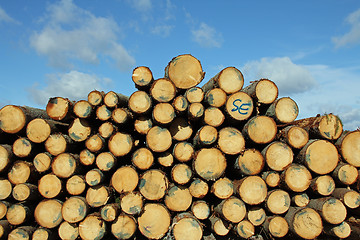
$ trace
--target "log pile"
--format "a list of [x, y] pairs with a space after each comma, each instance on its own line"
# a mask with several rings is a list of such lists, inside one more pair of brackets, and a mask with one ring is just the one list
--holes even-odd
[[166, 67], [164, 77], [155, 80], [150, 69], [143, 66], [134, 69], [132, 78], [137, 90], [128, 97], [113, 91], [106, 93], [95, 90], [90, 92], [87, 100], [73, 101], [60, 96], [49, 99], [45, 109], [7, 105], [0, 110], [0, 239], [187, 239], [271, 239], [292, 237], [303, 239], [360, 239], [360, 193], [360, 131], [343, 131], [342, 123], [336, 115], [328, 114], [297, 120], [299, 111], [297, 103], [289, 97], [279, 98], [277, 85], [269, 79], [255, 80], [245, 87], [242, 73], [234, 67], [227, 67], [200, 87], [204, 74], [200, 61], [188, 54], [174, 57]]

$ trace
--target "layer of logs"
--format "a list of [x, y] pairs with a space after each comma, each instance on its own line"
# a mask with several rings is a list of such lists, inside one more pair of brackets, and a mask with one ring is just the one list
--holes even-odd
[[360, 130], [344, 131], [340, 119], [332, 113], [296, 120], [300, 109], [290, 97], [278, 97], [278, 89], [275, 83], [268, 79], [255, 80], [245, 87], [242, 73], [236, 67], [227, 67], [200, 87], [205, 74], [199, 60], [188, 54], [174, 57], [166, 67], [164, 78], [154, 79], [150, 69], [142, 66], [133, 69], [132, 79], [137, 89], [130, 97], [111, 91], [106, 93], [94, 90], [89, 93], [87, 100], [74, 101], [61, 97], [50, 98], [45, 109], [10, 105], [4, 106], [0, 112], [0, 239], [170, 239], [184, 240], [243, 239], [360, 239], [360, 177]]

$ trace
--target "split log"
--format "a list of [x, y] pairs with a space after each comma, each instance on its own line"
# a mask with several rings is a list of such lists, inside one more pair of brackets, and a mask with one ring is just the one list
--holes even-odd
[[8, 144], [2, 144], [4, 145], [0, 145], [0, 173], [5, 172], [10, 166], [13, 160], [14, 156], [12, 150], [12, 146]]
[[211, 230], [217, 235], [221, 236], [225, 236], [230, 232], [231, 226], [225, 221], [213, 214], [209, 218], [209, 220], [211, 224]]
[[108, 141], [108, 148], [111, 153], [116, 157], [119, 157], [127, 155], [132, 149], [134, 145], [134, 143], [133, 139], [131, 135], [126, 133], [117, 132], [113, 135], [112, 135]]
[[283, 97], [276, 100], [270, 105], [265, 114], [268, 116], [272, 117], [279, 123], [290, 123], [294, 121], [297, 117], [299, 113], [299, 109], [298, 106], [294, 100], [289, 97]]
[[104, 174], [100, 169], [96, 168], [95, 168], [88, 171], [85, 176], [85, 182], [91, 187], [97, 186], [98, 185], [104, 182], [105, 175]]
[[201, 62], [190, 54], [183, 54], [185, 55], [180, 55], [172, 59], [167, 66], [165, 70], [165, 77], [170, 79], [178, 89], [187, 89], [195, 86], [199, 84], [203, 80], [205, 73], [202, 69]]
[[233, 181], [234, 187], [234, 193], [242, 199], [246, 204], [253, 205], [257, 205], [265, 201], [265, 200], [267, 196], [267, 188], [266, 184], [263, 179], [258, 176], [247, 176], [242, 179]]
[[171, 171], [171, 177], [173, 181], [177, 184], [182, 185], [187, 184], [191, 179], [193, 174], [192, 173], [191, 166], [190, 168], [187, 164], [182, 163], [182, 164], [175, 164]]
[[320, 216], [314, 209], [306, 207], [304, 208], [299, 208], [291, 207], [285, 216], [285, 218], [288, 223], [290, 231], [295, 234], [299, 237], [306, 239], [314, 239], [319, 236], [322, 232], [323, 228], [323, 224]]
[[168, 103], [157, 103], [153, 108], [152, 113], [152, 117], [155, 123], [162, 125], [166, 125], [171, 123], [175, 117], [175, 111], [172, 105]]
[[190, 207], [192, 203], [192, 196], [188, 188], [181, 186], [171, 185], [173, 186], [169, 186], [169, 187], [166, 194], [164, 198], [164, 202], [166, 206], [170, 211], [177, 212], [182, 212], [187, 211]]
[[148, 93], [147, 93], [143, 91], [135, 91], [130, 97], [128, 103], [129, 108], [133, 113], [138, 114], [144, 114], [148, 113], [151, 109], [152, 105], [152, 101], [151, 98]]
[[99, 213], [94, 213], [86, 216], [86, 217], [79, 225], [79, 234], [82, 239], [99, 239], [97, 240], [103, 239], [106, 233], [106, 226], [105, 222], [101, 217]]
[[217, 180], [212, 184], [210, 192], [220, 199], [227, 199], [233, 195], [234, 189], [233, 182], [229, 179], [225, 177]]
[[269, 168], [275, 171], [282, 171], [288, 167], [293, 161], [294, 155], [292, 149], [286, 144], [282, 142], [276, 141], [274, 141], [265, 147], [262, 151], [262, 155], [263, 155], [267, 165]]
[[183, 115], [187, 111], [189, 104], [189, 103], [186, 98], [182, 95], [179, 95], [173, 100], [172, 105], [177, 115]]
[[153, 126], [148, 132], [146, 136], [146, 141], [147, 147], [149, 147], [152, 151], [157, 152], [163, 152], [167, 151], [170, 147], [172, 143], [172, 139], [170, 131], [168, 129], [157, 126]]
[[304, 129], [300, 127], [293, 125], [290, 126], [288, 126], [283, 129], [279, 130], [278, 136], [277, 137], [279, 140], [284, 142], [293, 148], [298, 149], [302, 149], [309, 140], [309, 136], [308, 132]]
[[280, 174], [278, 172], [274, 171], [264, 171], [266, 172], [262, 172], [261, 176], [264, 181], [266, 182], [267, 186], [272, 187], [272, 188], [277, 187], [280, 183]]
[[335, 198], [331, 197], [325, 197], [323, 198], [311, 199], [308, 205], [308, 207], [315, 209], [321, 216], [325, 221], [331, 224], [339, 224], [344, 221], [347, 215], [347, 211], [346, 208], [343, 203], [339, 200]]
[[111, 203], [107, 204], [101, 208], [100, 212], [102, 219], [106, 221], [107, 222], [113, 222], [118, 216], [120, 212], [120, 205], [117, 203]]
[[337, 141], [335, 145], [337, 146], [341, 155], [345, 161], [352, 165], [356, 167], [360, 167], [360, 137], [360, 131], [358, 130], [356, 131], [344, 132], [344, 133]]
[[232, 222], [233, 223], [238, 223], [244, 219], [246, 215], [246, 207], [244, 202], [238, 198], [234, 196], [233, 196], [224, 200], [214, 208], [214, 212], [215, 212], [221, 216], [228, 221]]
[[56, 197], [59, 196], [63, 189], [62, 182], [55, 174], [51, 173], [50, 173], [48, 174], [47, 174], [42, 177], [41, 178], [38, 183], [38, 190], [41, 195], [46, 198], [51, 199]]
[[176, 88], [173, 82], [166, 78], [162, 78], [155, 80], [152, 84], [150, 90], [150, 94], [152, 98], [156, 101], [160, 103], [167, 103], [173, 100], [176, 94]]
[[251, 97], [247, 94], [244, 92], [237, 92], [232, 94], [227, 98], [225, 106], [225, 111], [230, 118], [230, 119], [238, 121], [243, 121], [248, 119], [252, 114], [254, 105], [253, 106], [253, 101]]
[[335, 146], [330, 142], [326, 140], [320, 140], [312, 139], [304, 146], [298, 155], [296, 160], [301, 163], [305, 165], [308, 169], [318, 174], [322, 175], [327, 174], [331, 172], [335, 169], [338, 164], [339, 160], [338, 152]]
[[179, 214], [174, 217], [173, 222], [172, 233], [175, 239], [178, 240], [198, 240], [202, 239], [203, 233], [203, 229], [201, 224], [192, 214], [188, 212], [184, 212]]
[[215, 107], [219, 108], [223, 106], [226, 102], [227, 98], [227, 95], [225, 91], [220, 88], [213, 88], [205, 93], [204, 100], [205, 103], [211, 107]]
[[189, 122], [184, 118], [179, 117], [174, 119], [169, 128], [169, 130], [173, 139], [177, 141], [184, 141], [188, 140], [191, 136], [193, 132], [193, 129]]
[[112, 224], [111, 227], [111, 233], [114, 235], [116, 239], [130, 239], [135, 233], [137, 229], [137, 223], [134, 217], [124, 214], [120, 214]]
[[79, 229], [77, 224], [72, 224], [65, 221], [63, 221], [59, 226], [58, 230], [58, 234], [61, 239], [64, 240], [76, 240], [79, 236]]
[[20, 202], [25, 201], [30, 202], [39, 199], [40, 195], [38, 191], [38, 186], [30, 183], [22, 183], [14, 186], [12, 193], [13, 198], [18, 201]]
[[142, 135], [143, 135], [147, 134], [149, 130], [153, 127], [153, 123], [150, 117], [141, 116], [137, 118], [136, 119], [134, 122], [134, 128], [136, 132]]
[[193, 139], [193, 145], [197, 148], [198, 148], [206, 146], [210, 146], [216, 142], [218, 138], [218, 132], [216, 128], [212, 126], [208, 125], [203, 125], [205, 126], [200, 127], [198, 131], [196, 133]]
[[49, 136], [45, 142], [45, 147], [46, 151], [50, 153], [51, 155], [56, 156], [62, 153], [69, 152], [73, 149], [74, 142], [75, 141], [66, 134], [56, 133], [54, 133]]
[[46, 108], [46, 112], [48, 116], [54, 120], [59, 121], [69, 121], [71, 118], [74, 102], [73, 102], [66, 98], [58, 97], [52, 97], [54, 98], [50, 98], [47, 104]]
[[238, 236], [241, 236], [239, 237], [247, 239], [251, 237], [255, 234], [255, 228], [253, 224], [250, 221], [246, 220], [242, 220], [242, 221], [235, 225], [234, 229]]
[[120, 107], [124, 107], [128, 105], [129, 97], [119, 93], [117, 93], [113, 91], [110, 91], [106, 93], [103, 100], [105, 105], [110, 108]]
[[234, 169], [235, 169], [240, 173], [246, 175], [256, 175], [260, 173], [264, 167], [265, 165], [265, 161], [263, 155], [257, 150], [253, 148], [254, 149], [247, 149], [242, 151], [236, 159], [234, 165]]
[[144, 202], [143, 197], [140, 193], [141, 192], [134, 191], [133, 192], [129, 192], [123, 195], [121, 198], [120, 204], [122, 211], [126, 213], [127, 214], [133, 215], [137, 215], [141, 213], [143, 209]]
[[144, 197], [145, 198], [149, 200], [158, 200], [162, 199], [165, 195], [168, 189], [168, 186], [169, 182], [165, 174], [165, 173], [160, 170], [156, 169], [150, 169], [152, 170], [147, 170], [141, 177], [139, 184], [139, 190], [140, 192]]
[[13, 188], [11, 182], [7, 179], [0, 178], [0, 200], [5, 200], [12, 194], [12, 190]]
[[110, 120], [111, 116], [112, 116], [112, 112], [111, 109], [110, 109], [104, 104], [102, 105], [101, 105], [97, 107], [95, 112], [96, 114], [96, 118], [101, 121], [106, 121]]
[[69, 129], [68, 130], [68, 134], [70, 137], [70, 138], [76, 142], [80, 142], [84, 141], [90, 136], [91, 132], [91, 127], [88, 122], [84, 119], [76, 118], [70, 125]]
[[258, 206], [254, 206], [256, 207], [252, 207], [247, 210], [247, 214], [246, 219], [250, 221], [255, 227], [263, 224], [266, 218], [266, 213], [264, 209]]
[[314, 193], [315, 193], [322, 196], [328, 196], [332, 194], [335, 189], [335, 182], [333, 178], [329, 175], [324, 175], [314, 178], [311, 182], [310, 187]]
[[197, 198], [204, 198], [207, 194], [209, 190], [209, 188], [208, 183], [198, 178], [194, 178], [189, 187], [190, 194], [194, 197]]
[[150, 168], [153, 164], [154, 162], [154, 158], [153, 154], [148, 148], [142, 147], [143, 148], [138, 148], [132, 155], [131, 161], [134, 166], [141, 170], [146, 170]]
[[218, 108], [214, 107], [207, 107], [204, 112], [203, 121], [204, 123], [214, 127], [218, 127], [222, 125], [223, 124], [225, 120], [225, 116], [222, 111]]
[[85, 218], [88, 213], [89, 209], [89, 205], [87, 203], [85, 198], [83, 197], [77, 196], [73, 196], [69, 198], [63, 203], [61, 211], [62, 217], [64, 220], [70, 223], [76, 223], [81, 221]]
[[134, 69], [132, 75], [132, 81], [134, 82], [137, 89], [141, 90], [145, 89], [149, 87], [153, 81], [153, 75], [151, 71], [148, 67], [143, 66], [139, 66]]
[[142, 234], [146, 237], [150, 239], [159, 239], [163, 237], [169, 229], [171, 220], [170, 218], [170, 214], [167, 209], [167, 208], [160, 204], [154, 203], [149, 203], [144, 206], [143, 213], [139, 216], [138, 221], [138, 228]]
[[7, 105], [0, 109], [0, 129], [6, 133], [13, 134], [20, 132], [31, 120], [37, 118], [41, 118], [48, 119], [49, 117], [47, 116], [45, 111], [40, 109], [23, 106]]
[[91, 104], [88, 101], [84, 100], [80, 100], [75, 103], [73, 107], [73, 113], [74, 113], [76, 117], [81, 118], [90, 118], [90, 117], [93, 113], [93, 108]]
[[194, 216], [198, 219], [200, 220], [204, 220], [208, 218], [209, 217], [211, 212], [210, 208], [209, 203], [203, 200], [202, 200], [193, 201], [193, 202], [191, 206], [191, 211]]
[[285, 237], [289, 230], [289, 227], [287, 222], [283, 217], [279, 216], [269, 216], [265, 221], [263, 225], [265, 230], [271, 234], [271, 236], [278, 238], [280, 238]]
[[193, 159], [194, 153], [194, 148], [192, 144], [188, 142], [184, 141], [183, 141], [175, 144], [173, 148], [173, 154], [174, 158], [181, 162], [187, 162]]
[[221, 151], [226, 154], [230, 155], [234, 155], [238, 154], [243, 151], [244, 151], [245, 147], [245, 140], [240, 131], [233, 127], [225, 127], [220, 130], [218, 136], [218, 146]]
[[240, 70], [234, 67], [229, 67], [225, 68], [215, 76], [208, 81], [202, 88], [205, 92], [215, 88], [219, 88], [223, 90], [226, 94], [231, 94], [237, 92], [241, 90], [244, 84], [244, 79], [243, 75]]
[[172, 166], [174, 162], [174, 158], [172, 154], [169, 152], [162, 152], [164, 153], [160, 153], [157, 157], [157, 161], [161, 166], [166, 167], [164, 168], [170, 167]]
[[6, 216], [6, 220], [12, 225], [20, 225], [24, 224], [28, 221], [30, 221], [30, 220], [33, 215], [33, 209], [32, 209], [25, 203], [14, 203], [16, 204], [12, 204], [7, 210]]
[[227, 164], [226, 159], [224, 155], [221, 151], [216, 148], [204, 148], [202, 149], [201, 149], [195, 154], [193, 162], [193, 168], [196, 173], [197, 174], [204, 179], [209, 181], [209, 180], [213, 181], [217, 179], [223, 175], [225, 171]]
[[250, 95], [257, 102], [261, 104], [270, 104], [274, 102], [277, 98], [278, 96], [278, 89], [275, 83], [272, 81], [268, 79], [262, 79], [255, 81], [251, 82], [251, 84], [244, 88], [243, 91]]
[[130, 166], [123, 166], [118, 169], [114, 173], [111, 178], [110, 184], [117, 192], [121, 194], [127, 192], [129, 192], [134, 191], [138, 184], [139, 178], [138, 174], [134, 168]]
[[303, 192], [307, 189], [308, 189], [311, 183], [312, 177], [312, 176], [308, 169], [304, 166], [299, 164], [294, 164], [293, 162], [287, 169], [282, 172], [281, 177], [281, 185], [286, 189], [295, 192]]
[[102, 104], [103, 103], [103, 99], [105, 94], [102, 90], [101, 92], [97, 90], [94, 90], [90, 92], [89, 93], [87, 97], [88, 102], [93, 106], [97, 106]]
[[187, 89], [184, 95], [189, 103], [193, 103], [197, 102], [199, 103], [203, 101], [204, 97], [204, 91], [199, 87], [193, 87], [188, 89]]
[[257, 144], [267, 144], [273, 141], [276, 135], [277, 131], [277, 127], [275, 122], [272, 118], [265, 116], [258, 115], [251, 118], [245, 125], [242, 131], [242, 132], [244, 136], [245, 137], [249, 139], [253, 142]]
[[33, 160], [33, 164], [37, 172], [42, 173], [43, 173], [49, 170], [51, 166], [52, 158], [51, 154], [48, 152], [42, 152], [44, 153], [39, 153], [35, 156]]
[[88, 188], [86, 194], [86, 201], [89, 205], [90, 207], [94, 208], [101, 207], [105, 205], [110, 201], [113, 199], [111, 199], [112, 195], [112, 189], [104, 185], [100, 185], [102, 184], [96, 186]]
[[71, 195], [80, 195], [85, 191], [86, 187], [86, 181], [84, 176], [78, 175], [73, 175], [73, 176], [69, 178], [66, 182], [66, 188], [67, 192]]
[[265, 200], [265, 206], [268, 211], [275, 215], [279, 215], [283, 214], [287, 212], [290, 206], [291, 201], [289, 193], [281, 189], [275, 189], [270, 191], [269, 191]]

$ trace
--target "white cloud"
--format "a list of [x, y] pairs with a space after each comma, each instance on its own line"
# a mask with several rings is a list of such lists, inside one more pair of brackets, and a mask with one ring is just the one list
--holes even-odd
[[157, 35], [164, 37], [166, 37], [170, 35], [171, 31], [174, 27], [175, 26], [169, 25], [160, 25], [156, 26], [151, 29], [151, 33]]
[[0, 6], [0, 23], [3, 22], [14, 23], [18, 24], [19, 22], [14, 19], [7, 14], [4, 9]]
[[332, 39], [333, 42], [337, 48], [347, 46], [345, 45], [359, 44], [360, 42], [360, 9], [358, 9], [350, 14], [345, 20], [351, 27], [350, 31], [342, 36], [334, 37]]
[[193, 40], [199, 44], [203, 47], [210, 47], [208, 48], [215, 47], [221, 47], [223, 40], [221, 33], [219, 33], [213, 28], [202, 22], [199, 27], [200, 28], [191, 31]]
[[316, 81], [315, 80], [307, 68], [304, 66], [293, 63], [289, 57], [279, 57], [275, 58], [263, 58], [258, 61], [251, 61], [245, 64], [242, 70], [247, 79], [256, 80], [263, 78], [269, 79], [275, 82], [279, 88], [279, 92], [283, 95], [294, 93], [298, 93], [307, 91], [316, 85]]
[[31, 46], [41, 55], [48, 57], [49, 61], [52, 66], [68, 69], [72, 67], [72, 62], [78, 60], [93, 64], [99, 63], [99, 57], [106, 57], [112, 59], [120, 70], [127, 71], [135, 64], [135, 60], [119, 42], [118, 37], [120, 30], [116, 22], [112, 18], [98, 17], [90, 12], [80, 8], [73, 3], [72, 0], [63, 0], [55, 4], [49, 6], [47, 10], [47, 15], [42, 19], [46, 24], [42, 30], [33, 34], [30, 38]]
[[50, 97], [54, 97], [59, 96], [67, 98], [74, 101], [83, 99], [87, 99], [88, 93], [94, 89], [101, 90], [112, 82], [109, 78], [100, 78], [96, 76], [76, 71], [71, 71], [64, 74], [49, 74], [47, 77], [46, 86], [42, 88], [39, 87], [38, 84], [34, 85], [28, 92], [35, 103], [42, 105], [46, 105]]
[[142, 12], [146, 12], [152, 9], [152, 5], [151, 0], [128, 0], [132, 6], [134, 8], [138, 11]]

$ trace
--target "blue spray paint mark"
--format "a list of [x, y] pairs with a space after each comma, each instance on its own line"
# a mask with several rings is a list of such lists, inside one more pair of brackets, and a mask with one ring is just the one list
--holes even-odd
[[243, 103], [239, 105], [237, 105], [239, 101], [240, 104], [242, 101], [241, 99], [237, 99], [233, 101], [233, 104], [234, 108], [230, 111], [235, 112], [236, 110], [239, 114], [244, 115], [248, 114], [249, 109], [250, 111], [251, 104], [250, 102], [246, 103]]

